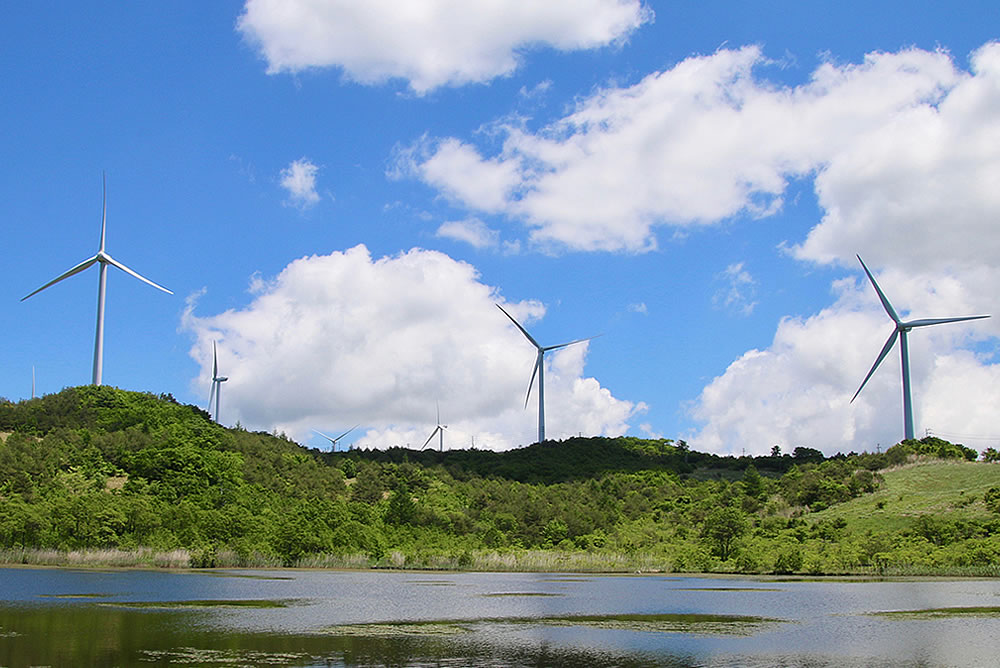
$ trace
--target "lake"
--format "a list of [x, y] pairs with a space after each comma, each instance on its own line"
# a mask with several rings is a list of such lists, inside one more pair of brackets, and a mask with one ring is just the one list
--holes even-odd
[[0, 666], [356, 666], [379, 665], [406, 666], [990, 666], [1000, 657], [1000, 581], [971, 579], [870, 581], [702, 577], [647, 575], [514, 574], [341, 571], [110, 571], [0, 567]]

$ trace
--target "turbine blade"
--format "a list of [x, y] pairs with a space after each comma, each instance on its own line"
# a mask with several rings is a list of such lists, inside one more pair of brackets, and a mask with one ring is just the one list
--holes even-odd
[[358, 427], [360, 425], [356, 425], [354, 426], [343, 433], [336, 437], [337, 438], [332, 440], [337, 441], [338, 441], [350, 433]]
[[78, 264], [64, 273], [35, 290], [21, 299], [23, 301], [51, 286], [65, 279], [85, 270], [99, 260], [96, 255]]
[[213, 381], [218, 377], [218, 371], [217, 350], [216, 343], [217, 342], [213, 341]]
[[100, 242], [99, 252], [103, 253], [105, 249], [106, 229], [106, 172], [102, 172], [103, 193], [102, 202], [102, 222]]
[[509, 318], [522, 333], [536, 348], [540, 349], [542, 348], [534, 338], [528, 333], [526, 329], [521, 326], [509, 313], [498, 304], [496, 304], [499, 309]]
[[892, 333], [886, 342], [881, 352], [855, 394], [852, 398], [850, 403], [852, 403], [860, 393], [870, 378], [891, 349], [894, 344], [899, 333], [899, 329], [897, 327]]
[[109, 255], [105, 253], [104, 256], [104, 261], [114, 266], [151, 286], [169, 294], [174, 294], [170, 290], [146, 278], [119, 262], [115, 260]]
[[215, 396], [215, 390], [217, 381], [214, 378], [210, 387], [210, 398], [208, 406], [208, 412], [211, 417], [212, 408]]
[[331, 441], [331, 443], [335, 445], [336, 443], [335, 439], [320, 431], [316, 429], [313, 429], [314, 432], [320, 435], [330, 441]]
[[538, 371], [543, 361], [543, 350], [539, 349], [536, 360], [528, 387], [525, 402], [525, 409], [527, 407], [533, 385]]
[[946, 323], [957, 322], [989, 318], [989, 315], [979, 315], [975, 316], [971, 316], [933, 319], [923, 319], [902, 323], [903, 326], [907, 328], [933, 325]]
[[874, 277], [860, 257], [860, 255], [856, 255], [861, 263], [864, 270], [875, 289], [887, 313], [897, 326], [901, 321], [891, 304], [877, 283]]
[[421, 450], [425, 449], [430, 442], [438, 432], [440, 428], [441, 427], [436, 427], [432, 432], [428, 438], [420, 449]]
[[570, 346], [579, 343], [585, 342], [602, 336], [602, 334], [598, 334], [593, 336], [564, 343], [551, 346], [544, 347], [543, 350], [547, 352], [548, 351], [554, 350]]

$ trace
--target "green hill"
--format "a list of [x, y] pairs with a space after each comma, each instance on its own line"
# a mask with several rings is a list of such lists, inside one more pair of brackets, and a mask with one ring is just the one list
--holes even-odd
[[478, 450], [438, 452], [401, 449], [331, 453], [307, 449], [280, 435], [220, 427], [200, 408], [180, 404], [171, 397], [87, 385], [19, 403], [0, 401], [0, 559], [8, 562], [183, 566], [261, 566], [270, 565], [494, 569], [853, 573], [996, 574], [1000, 544], [1000, 466], [975, 461], [975, 451], [934, 438], [899, 444], [880, 454], [850, 454], [827, 458], [809, 447], [768, 457], [724, 457], [690, 451], [683, 441], [618, 438], [578, 438], [538, 444], [502, 453]]

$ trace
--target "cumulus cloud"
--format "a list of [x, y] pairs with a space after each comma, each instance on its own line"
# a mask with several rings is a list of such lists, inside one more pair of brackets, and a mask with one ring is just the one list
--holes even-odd
[[[786, 452], [799, 445], [818, 448], [828, 453], [882, 449], [902, 439], [902, 398], [898, 341], [852, 405], [851, 399], [874, 362], [893, 326], [866, 278], [840, 280], [834, 284], [837, 299], [831, 306], [808, 318], [784, 318], [767, 350], [749, 350], [706, 386], [691, 408], [691, 414], [705, 425], [687, 438], [697, 448], [718, 452], [764, 454], [776, 443]], [[955, 433], [993, 433], [995, 420], [995, 381], [1000, 373], [1000, 366], [986, 357], [977, 357], [961, 347], [996, 335], [996, 326], [984, 321], [941, 325], [916, 329], [909, 335], [913, 406], [918, 437], [928, 428]], [[902, 317], [947, 317], [974, 313], [971, 303], [979, 299], [948, 277], [906, 274], [891, 270], [877, 279]], [[927, 290], [927, 286], [942, 285], [942, 291]], [[966, 374], [964, 383], [957, 378], [959, 371]]]
[[[254, 428], [277, 429], [301, 439], [313, 428], [334, 431], [360, 423], [365, 427], [358, 446], [421, 445], [436, 425], [436, 404], [440, 403], [441, 421], [450, 426], [445, 437], [446, 447], [468, 447], [474, 438], [477, 447], [503, 449], [535, 441], [535, 408], [524, 409], [524, 396], [535, 353], [493, 303], [502, 300], [496, 289], [481, 283], [474, 267], [437, 252], [415, 249], [392, 257], [372, 258], [363, 245], [342, 252], [306, 257], [291, 262], [276, 278], [255, 280], [257, 289], [249, 306], [213, 315], [197, 315], [191, 302], [182, 322], [195, 339], [190, 355], [201, 365], [200, 378], [211, 377], [211, 340], [218, 340], [220, 369], [230, 378], [223, 389], [223, 420]], [[584, 377], [587, 343], [551, 354], [546, 371], [547, 436], [555, 439], [577, 434], [618, 434], [629, 428], [627, 422], [643, 405], [615, 398], [596, 379]], [[545, 308], [537, 301], [505, 302], [505, 307], [526, 326], [544, 316]]]
[[941, 78], [942, 91], [934, 104], [913, 105], [886, 117], [878, 127], [841, 146], [816, 179], [816, 193], [825, 212], [822, 222], [812, 229], [804, 242], [792, 250], [797, 258], [819, 262], [852, 261], [855, 252], [882, 258], [897, 257], [904, 248], [908, 264], [946, 269], [993, 262], [1000, 254], [1000, 236], [995, 233], [1000, 213], [1000, 122], [996, 111], [1000, 106], [1000, 43], [990, 43], [973, 53], [970, 72]]
[[478, 249], [493, 248], [499, 246], [499, 231], [490, 228], [480, 219], [474, 218], [468, 220], [444, 222], [437, 230], [437, 236], [467, 243]]
[[1000, 321], [996, 314], [995, 287], [1000, 281], [1000, 243], [992, 229], [1000, 214], [1000, 196], [994, 186], [1000, 177], [1000, 119], [992, 111], [1000, 101], [1000, 45], [988, 44], [973, 54], [971, 73], [952, 76], [933, 104], [918, 105], [893, 113], [878, 129], [843, 145], [816, 177], [816, 188], [824, 213], [822, 221], [811, 230], [803, 243], [788, 250], [803, 261], [844, 264], [858, 271], [858, 283], [835, 283], [837, 298], [832, 306], [809, 318], [783, 320], [769, 349], [748, 352], [705, 388], [691, 412], [706, 424], [691, 440], [713, 449], [733, 451], [741, 444], [763, 453], [769, 438], [786, 445], [805, 444], [831, 452], [896, 443], [902, 436], [902, 406], [898, 343], [853, 405], [848, 403], [891, 331], [891, 324], [853, 254], [860, 251], [876, 272], [881, 286], [902, 317], [945, 317], [994, 313], [990, 320], [917, 329], [909, 337], [916, 435], [927, 429], [944, 434], [995, 436], [995, 406], [1000, 365], [995, 354]]
[[288, 193], [288, 203], [303, 209], [311, 207], [319, 201], [320, 197], [316, 191], [316, 176], [318, 172], [318, 167], [306, 158], [293, 161], [287, 168], [282, 170], [280, 184]]
[[460, 205], [475, 211], [502, 214], [527, 226], [531, 240], [586, 251], [647, 251], [656, 247], [654, 227], [665, 224], [679, 227], [708, 224], [738, 216], [761, 217], [780, 211], [789, 179], [835, 169], [848, 148], [891, 130], [902, 116], [935, 112], [944, 95], [968, 78], [957, 70], [947, 54], [912, 49], [894, 53], [874, 53], [857, 65], [822, 64], [807, 83], [795, 87], [779, 86], [756, 75], [769, 64], [759, 47], [751, 46], [691, 58], [628, 87], [609, 87], [583, 99], [571, 113], [534, 133], [519, 123], [500, 124], [504, 144], [496, 155], [486, 156], [474, 144], [455, 138], [421, 138], [418, 151], [403, 152], [413, 163], [410, 172]]
[[338, 67], [349, 79], [369, 85], [397, 77], [405, 80], [418, 95], [441, 86], [485, 82], [511, 73], [518, 67], [523, 50], [545, 46], [565, 51], [597, 48], [620, 41], [653, 16], [638, 0], [577, 0], [572, 3], [538, 1], [520, 2], [471, 2], [459, 0], [412, 0], [402, 3], [390, 0], [369, 0], [361, 3], [300, 0], [247, 0], [236, 27], [267, 61], [268, 73], [295, 72], [311, 68]]

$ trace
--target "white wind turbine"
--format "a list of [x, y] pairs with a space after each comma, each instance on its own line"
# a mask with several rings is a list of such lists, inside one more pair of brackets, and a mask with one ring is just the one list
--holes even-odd
[[437, 412], [437, 423], [435, 428], [420, 449], [421, 450], [425, 449], [434, 437], [435, 435], [439, 435], [439, 452], [443, 452], [443, 434], [445, 429], [447, 429], [447, 425], [442, 425], [440, 418], [440, 409], [438, 403]]
[[902, 380], [904, 431], [904, 439], [909, 440], [914, 438], [914, 431], [911, 392], [907, 334], [913, 328], [947, 323], [989, 318], [989, 315], [984, 315], [903, 321], [899, 317], [866, 265], [858, 254], [858, 259], [876, 291], [885, 310], [896, 326], [873, 365], [850, 402], [854, 401], [880, 364], [890, 351], [898, 337], [900, 341]]
[[537, 350], [536, 360], [524, 403], [526, 408], [536, 375], [538, 379], [538, 442], [542, 443], [545, 439], [544, 414], [544, 354], [547, 352], [590, 340], [597, 337], [589, 337], [555, 345], [543, 347], [505, 310], [497, 303], [498, 308], [508, 317]]
[[174, 294], [169, 290], [151, 281], [111, 257], [105, 250], [106, 222], [106, 176], [103, 187], [102, 224], [99, 250], [96, 255], [78, 264], [54, 279], [22, 298], [22, 302], [45, 289], [63, 280], [87, 269], [95, 263], [99, 264], [99, 286], [96, 330], [92, 380], [92, 385], [101, 385], [102, 381], [104, 314], [106, 287], [106, 277], [108, 264], [114, 266], [151, 286], [169, 294]]
[[355, 425], [355, 426], [336, 437], [331, 437], [324, 433], [319, 430], [313, 429], [313, 431], [330, 441], [332, 445], [332, 450], [336, 453], [336, 446], [338, 441], [350, 433], [360, 425]]
[[218, 370], [218, 363], [216, 342], [213, 340], [213, 371], [212, 384], [210, 392], [210, 398], [208, 411], [211, 415], [212, 407], [212, 403], [214, 398], [215, 410], [215, 414], [214, 418], [217, 423], [219, 422], [220, 402], [220, 391], [222, 383], [228, 381], [228, 377], [220, 376]]

